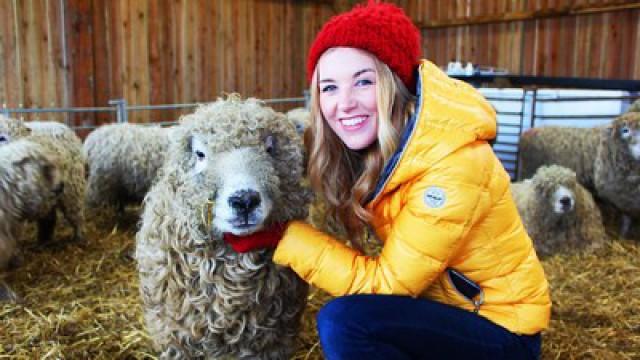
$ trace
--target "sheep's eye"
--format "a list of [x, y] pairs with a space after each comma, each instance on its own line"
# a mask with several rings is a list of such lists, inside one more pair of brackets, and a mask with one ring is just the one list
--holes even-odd
[[626, 139], [627, 138], [631, 136], [631, 129], [627, 126], [625, 126], [620, 129], [620, 133], [621, 137]]
[[205, 155], [204, 152], [197, 150], [195, 152], [197, 159], [197, 160], [201, 161], [205, 159]]
[[268, 135], [265, 139], [265, 149], [266, 151], [269, 155], [274, 156], [276, 151], [277, 143], [275, 136], [271, 135]]
[[8, 137], [4, 135], [0, 135], [0, 144], [3, 143], [8, 142]]

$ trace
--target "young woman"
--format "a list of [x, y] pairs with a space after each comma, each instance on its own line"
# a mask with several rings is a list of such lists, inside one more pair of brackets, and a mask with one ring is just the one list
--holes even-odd
[[[378, 257], [369, 257], [302, 222], [291, 223], [276, 246], [274, 262], [293, 268], [304, 280], [338, 297], [323, 307], [318, 316], [318, 328], [323, 351], [327, 359], [469, 359], [534, 359], [540, 357], [540, 332], [548, 326], [551, 304], [545, 275], [511, 198], [509, 177], [487, 142], [496, 136], [495, 111], [473, 87], [450, 78], [431, 62], [420, 59], [420, 32], [401, 9], [391, 4], [371, 2], [330, 19], [324, 26], [311, 47], [308, 63], [313, 121], [307, 133], [309, 156], [308, 174], [314, 188], [327, 200], [330, 213], [343, 223], [355, 242], [369, 226], [384, 244]], [[270, 246], [256, 243], [256, 248]]]

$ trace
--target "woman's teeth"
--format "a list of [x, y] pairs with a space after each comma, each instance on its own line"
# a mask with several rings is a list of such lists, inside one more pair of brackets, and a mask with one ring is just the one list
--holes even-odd
[[356, 118], [344, 119], [341, 121], [343, 125], [348, 126], [352, 126], [357, 125], [365, 121], [365, 117], [358, 117]]

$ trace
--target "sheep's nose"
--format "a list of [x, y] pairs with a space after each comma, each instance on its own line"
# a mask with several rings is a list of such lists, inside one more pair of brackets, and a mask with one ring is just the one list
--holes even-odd
[[568, 211], [570, 210], [572, 206], [572, 202], [571, 198], [567, 196], [564, 196], [559, 200], [563, 211]]
[[240, 213], [249, 213], [260, 205], [261, 199], [259, 193], [253, 190], [240, 190], [230, 197], [228, 198], [228, 202], [231, 207], [235, 210]]

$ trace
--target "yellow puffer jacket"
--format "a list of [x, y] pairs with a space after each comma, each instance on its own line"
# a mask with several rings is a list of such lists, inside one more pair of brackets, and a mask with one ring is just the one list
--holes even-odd
[[421, 65], [416, 116], [409, 124], [397, 157], [391, 160], [382, 177], [380, 188], [367, 206], [374, 215], [373, 227], [384, 245], [379, 257], [365, 256], [302, 222], [290, 223], [274, 255], [274, 262], [290, 267], [308, 282], [335, 295], [370, 293], [420, 296], [473, 311], [474, 306], [455, 289], [445, 269], [453, 268], [482, 287], [484, 301], [479, 310], [479, 314], [517, 334], [534, 334], [546, 328], [549, 322], [551, 305], [547, 280], [515, 207], [510, 191], [510, 178], [486, 141], [495, 137], [496, 129], [495, 112], [488, 102], [471, 86], [450, 78], [432, 63], [424, 60]]

